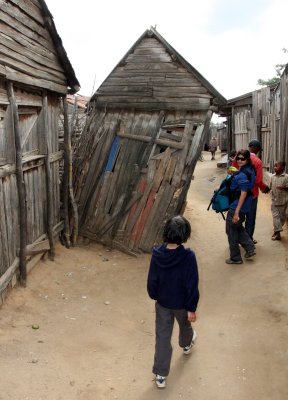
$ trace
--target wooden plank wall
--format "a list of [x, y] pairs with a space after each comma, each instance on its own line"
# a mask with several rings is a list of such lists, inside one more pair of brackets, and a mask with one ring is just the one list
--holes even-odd
[[[88, 128], [82, 133], [74, 164], [75, 192], [81, 223], [81, 234], [95, 240], [109, 244], [126, 251], [150, 251], [161, 228], [164, 221], [175, 212], [178, 199], [181, 193], [188, 167], [192, 161], [188, 156], [191, 150], [193, 136], [200, 122], [204, 120], [205, 113], [197, 111], [193, 113], [179, 112], [159, 112], [125, 111], [119, 112], [95, 110], [87, 123]], [[187, 125], [187, 121], [198, 121]]]
[[275, 118], [277, 121], [278, 112], [279, 108], [277, 106], [280, 99], [280, 114], [279, 141], [281, 146], [278, 150], [279, 152], [274, 162], [278, 160], [284, 160], [288, 167], [288, 91], [287, 87], [288, 75], [287, 67], [286, 67], [281, 77], [280, 88], [280, 96], [274, 96], [274, 100], [276, 104], [275, 107], [276, 115], [275, 113]]
[[[19, 119], [23, 156], [22, 160], [26, 197], [27, 221], [27, 248], [33, 248], [36, 243], [45, 239], [47, 232], [47, 203], [45, 159], [45, 147], [43, 140], [44, 119], [40, 99], [40, 94], [28, 89], [24, 93], [22, 89], [15, 87], [16, 101], [18, 105]], [[0, 148], [3, 154], [3, 149], [10, 149], [9, 157], [9, 163], [3, 163], [0, 167], [0, 278], [10, 269], [12, 265], [17, 266], [17, 261], [19, 245], [19, 208], [15, 169], [15, 152], [13, 142], [13, 135], [9, 105], [3, 103], [0, 107], [3, 111], [3, 118], [1, 122], [1, 144]], [[56, 227], [60, 221], [60, 198], [59, 175], [59, 162], [63, 156], [58, 150], [58, 131], [59, 101], [57, 95], [49, 94], [48, 99], [48, 121], [49, 145], [51, 150], [50, 161], [53, 191], [52, 201], [53, 217], [53, 226]], [[4, 288], [0, 284], [0, 292]], [[37, 101], [36, 107], [34, 101], [36, 97]], [[17, 101], [22, 95], [22, 100]]]
[[274, 89], [267, 87], [263, 88], [252, 93], [252, 111], [250, 106], [235, 106], [233, 110], [234, 136], [236, 148], [246, 147], [252, 138], [258, 138], [261, 142], [263, 148], [261, 154], [263, 165], [267, 171], [273, 172], [274, 163], [278, 160], [284, 160], [288, 166], [288, 107], [287, 70], [286, 68], [281, 77], [280, 84]]
[[67, 80], [65, 76], [53, 43], [49, 33], [45, 26], [42, 14], [40, 9], [34, 1], [30, 0], [21, 1], [17, 0], [7, 0], [1, 2], [0, 13], [0, 71], [7, 79], [52, 90], [59, 93], [67, 93]]
[[234, 139], [235, 149], [247, 148], [247, 143], [248, 145], [250, 138], [254, 135], [254, 130], [253, 119], [251, 115], [251, 110], [243, 106], [237, 107], [237, 111], [235, 111], [234, 116]]

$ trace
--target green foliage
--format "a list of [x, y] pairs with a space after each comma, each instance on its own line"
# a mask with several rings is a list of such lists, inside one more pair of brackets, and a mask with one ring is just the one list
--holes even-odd
[[[260, 79], [258, 79], [257, 84], [257, 85], [262, 86], [272, 86], [276, 85], [280, 82], [280, 78], [283, 71], [286, 65], [287, 64], [277, 64], [275, 67], [276, 74], [277, 75], [272, 78], [266, 80]], [[284, 53], [288, 53], [288, 50], [285, 48], [281, 49]]]
[[277, 77], [274, 77], [270, 79], [267, 80], [259, 79], [258, 78], [257, 85], [262, 86], [273, 86], [279, 83], [280, 81], [280, 77], [276, 76]]

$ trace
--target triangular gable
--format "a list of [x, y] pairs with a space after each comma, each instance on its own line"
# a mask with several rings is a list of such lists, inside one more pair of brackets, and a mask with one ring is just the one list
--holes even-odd
[[98, 105], [118, 106], [127, 107], [158, 109], [174, 109], [203, 110], [208, 109], [213, 100], [217, 100], [218, 104], [226, 104], [226, 99], [194, 68], [178, 53], [169, 45], [155, 29], [151, 28], [140, 37], [126, 54], [99, 88], [92, 98], [92, 100], [97, 100]]

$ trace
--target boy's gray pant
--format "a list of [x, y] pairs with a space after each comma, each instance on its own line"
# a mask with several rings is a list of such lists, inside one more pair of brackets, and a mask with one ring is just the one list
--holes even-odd
[[183, 348], [190, 345], [193, 337], [193, 331], [191, 323], [188, 320], [187, 310], [183, 309], [176, 310], [165, 308], [157, 303], [155, 304], [156, 318], [156, 337], [154, 361], [152, 372], [162, 376], [167, 376], [169, 373], [172, 354], [171, 336], [173, 331], [174, 321], [176, 319], [179, 325], [179, 346]]
[[279, 232], [283, 231], [283, 228], [282, 228], [285, 223], [286, 219], [288, 216], [286, 214], [288, 210], [288, 207], [287, 209], [286, 205], [280, 206], [275, 206], [275, 205], [272, 201], [271, 207], [273, 222], [274, 232]]

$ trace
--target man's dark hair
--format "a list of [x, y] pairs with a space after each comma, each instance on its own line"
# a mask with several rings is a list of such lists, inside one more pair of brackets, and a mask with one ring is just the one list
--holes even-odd
[[191, 234], [191, 227], [189, 221], [184, 217], [180, 215], [178, 215], [169, 219], [166, 223], [164, 227], [163, 234], [163, 238], [164, 242], [171, 243], [173, 243], [179, 245], [186, 242], [189, 238]]

